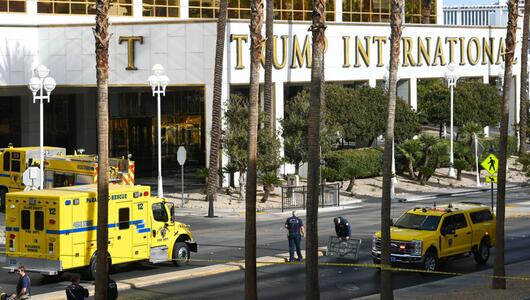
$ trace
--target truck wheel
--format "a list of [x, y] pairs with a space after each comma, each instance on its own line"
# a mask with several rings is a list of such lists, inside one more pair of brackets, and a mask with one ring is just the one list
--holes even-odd
[[5, 213], [6, 209], [6, 190], [4, 188], [0, 188], [0, 212]]
[[438, 267], [438, 259], [436, 255], [436, 254], [431, 251], [430, 251], [426, 253], [424, 259], [424, 270], [429, 271], [436, 271]]
[[172, 255], [172, 263], [176, 266], [181, 266], [187, 264], [190, 258], [190, 251], [189, 247], [186, 243], [182, 242], [176, 242], [173, 248]]
[[[85, 274], [86, 278], [90, 280], [94, 280], [96, 277], [97, 261], [97, 257], [95, 254], [91, 259], [90, 263], [87, 269]], [[108, 261], [108, 273], [110, 273], [110, 268], [111, 266], [110, 261]]]
[[488, 244], [483, 240], [482, 240], [478, 248], [476, 248], [473, 252], [474, 258], [477, 264], [483, 265], [484, 263], [485, 265], [488, 260], [490, 255], [490, 248]]

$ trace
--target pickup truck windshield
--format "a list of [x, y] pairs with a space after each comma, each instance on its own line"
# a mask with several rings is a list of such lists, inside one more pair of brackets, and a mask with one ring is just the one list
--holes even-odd
[[395, 222], [394, 227], [421, 230], [435, 231], [437, 228], [441, 218], [440, 216], [430, 216], [420, 215], [409, 213], [405, 213]]

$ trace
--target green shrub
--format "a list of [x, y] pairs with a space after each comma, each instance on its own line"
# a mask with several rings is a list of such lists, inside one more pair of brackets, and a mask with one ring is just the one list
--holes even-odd
[[[500, 138], [499, 136], [495, 136], [493, 137], [483, 138], [479, 140], [484, 149], [480, 159], [484, 159], [489, 153], [491, 146], [493, 146], [494, 150], [494, 152], [497, 156], [499, 153], [499, 144]], [[517, 151], [517, 138], [514, 136], [508, 136], [508, 140], [507, 153], [508, 155], [512, 155], [516, 153]]]
[[343, 176], [336, 170], [332, 168], [328, 167], [323, 167], [321, 168], [322, 180], [329, 182], [338, 181], [339, 181], [343, 180]]
[[324, 158], [327, 168], [334, 170], [332, 171], [326, 171], [330, 181], [349, 180], [348, 174], [351, 174], [350, 170], [352, 165], [357, 166], [354, 168], [359, 170], [356, 174], [356, 179], [374, 177], [381, 175], [383, 160], [383, 151], [379, 148], [362, 148], [360, 149], [352, 149], [331, 151], [326, 154]]

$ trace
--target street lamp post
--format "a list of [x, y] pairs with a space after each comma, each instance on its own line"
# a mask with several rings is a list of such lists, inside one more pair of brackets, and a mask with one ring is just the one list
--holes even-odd
[[161, 155], [161, 96], [165, 96], [165, 91], [167, 86], [169, 82], [169, 78], [164, 74], [164, 67], [159, 64], [155, 64], [152, 68], [152, 75], [148, 77], [148, 81], [152, 89], [153, 96], [157, 95], [157, 127], [158, 161], [158, 197], [161, 198], [163, 197], [162, 170]]
[[44, 143], [43, 130], [44, 126], [43, 122], [44, 114], [43, 109], [43, 105], [44, 101], [50, 102], [50, 97], [51, 93], [56, 86], [56, 81], [52, 77], [48, 76], [50, 71], [47, 67], [43, 65], [39, 65], [34, 71], [35, 76], [30, 79], [28, 86], [33, 95], [33, 103], [39, 100], [40, 116], [40, 163], [39, 161], [40, 169], [40, 184], [39, 188], [42, 189], [44, 188]]
[[445, 79], [447, 80], [448, 86], [450, 89], [450, 163], [448, 175], [449, 177], [456, 178], [456, 174], [454, 168], [454, 126], [453, 122], [454, 116], [453, 118], [454, 112], [454, 88], [459, 77], [455, 72], [456, 68], [456, 64], [450, 63], [447, 67], [448, 71], [445, 74]]

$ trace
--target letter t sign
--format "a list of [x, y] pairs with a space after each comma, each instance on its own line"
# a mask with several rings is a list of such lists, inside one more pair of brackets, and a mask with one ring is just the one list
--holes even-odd
[[119, 44], [123, 44], [121, 43], [125, 41], [127, 42], [128, 64], [128, 67], [127, 65], [126, 70], [137, 70], [137, 68], [134, 63], [135, 54], [135, 50], [134, 43], [136, 42], [140, 42], [138, 43], [143, 44], [143, 36], [120, 36], [119, 39]]

